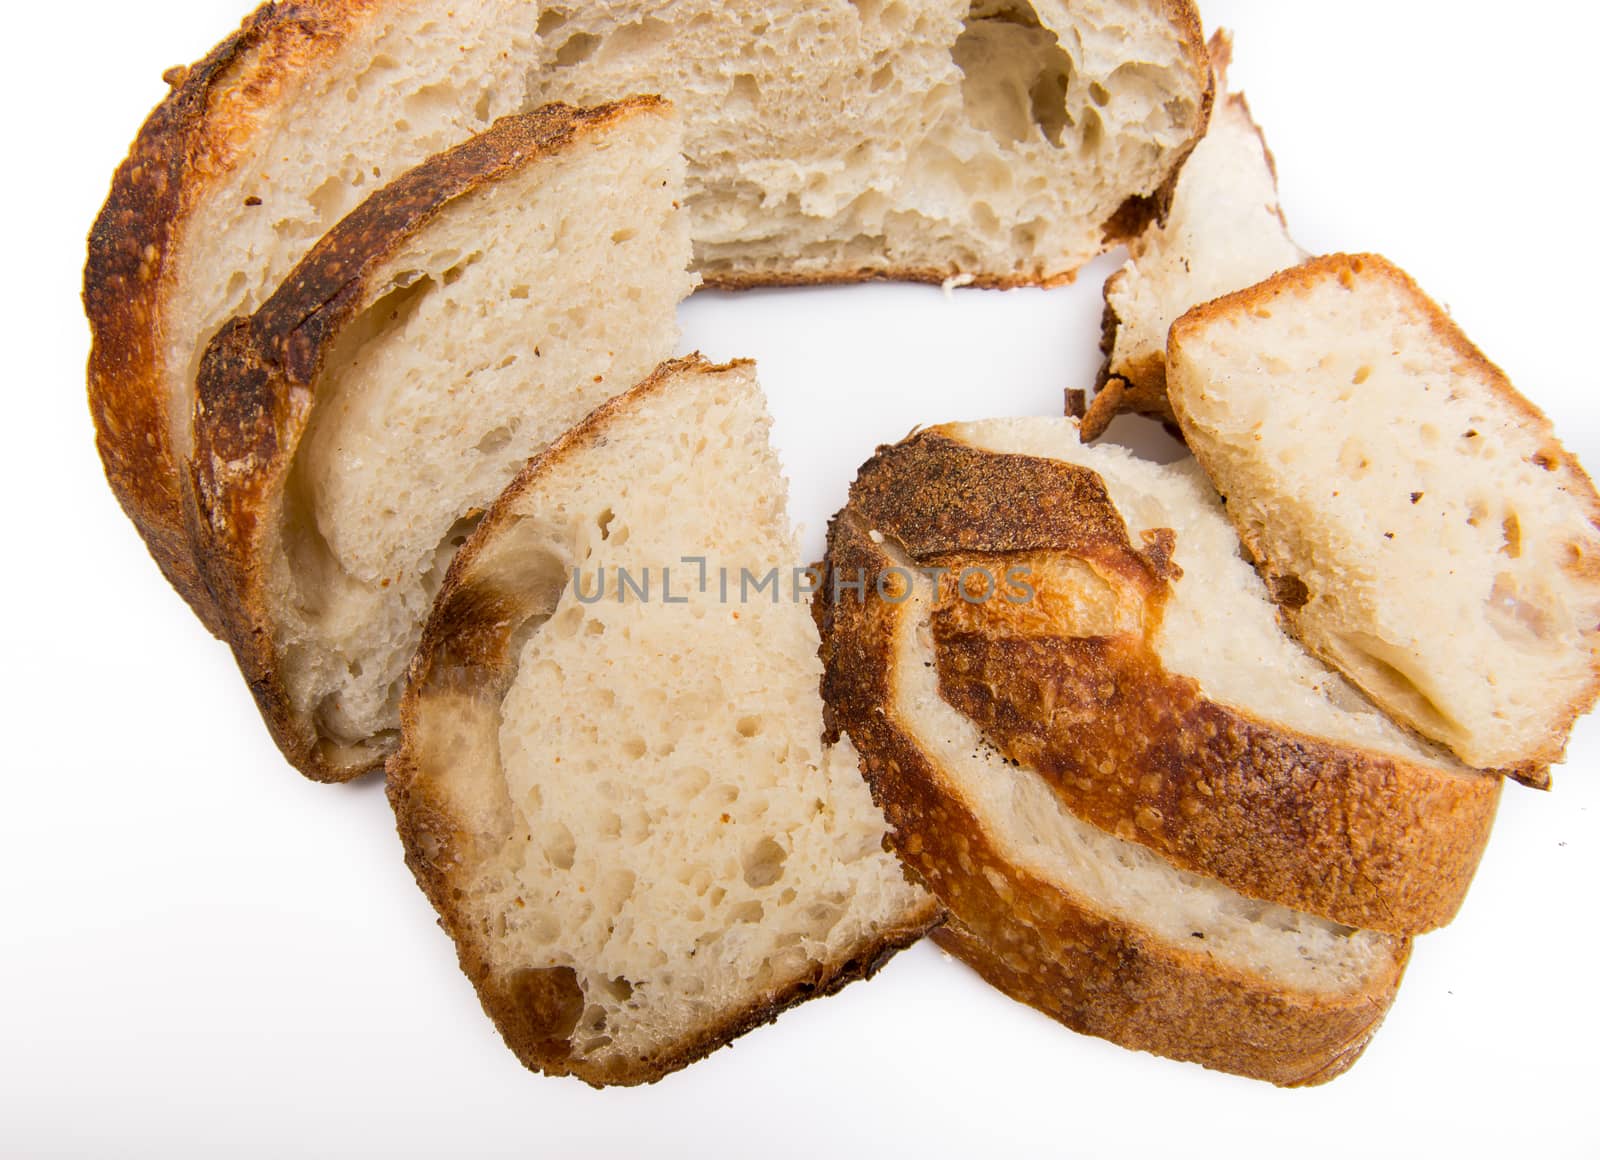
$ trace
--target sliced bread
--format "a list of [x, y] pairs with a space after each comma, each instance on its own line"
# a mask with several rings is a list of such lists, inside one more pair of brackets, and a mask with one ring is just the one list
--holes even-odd
[[1247, 896], [1357, 927], [1413, 934], [1448, 923], [1464, 897], [1490, 833], [1501, 779], [1473, 771], [1409, 736], [1279, 629], [1268, 591], [1239, 555], [1239, 541], [1195, 461], [1162, 467], [1111, 445], [1083, 446], [1071, 421], [1032, 419], [933, 428], [882, 452], [859, 473], [846, 514], [914, 569], [944, 569], [924, 595], [898, 613], [917, 620], [892, 658], [896, 681], [935, 682], [943, 714], [955, 714], [990, 749], [1039, 782], [1074, 816]]
[[[997, 482], [1044, 463], [977, 452], [964, 464], [948, 457], [964, 445], [939, 433], [906, 446], [935, 454], [898, 499], [869, 493], [889, 478], [871, 467], [830, 529], [828, 563], [818, 602], [831, 724], [854, 740], [891, 827], [894, 847], [945, 905], [953, 920], [941, 940], [1004, 991], [1079, 1030], [1129, 1046], [1285, 1085], [1325, 1082], [1354, 1062], [1391, 1003], [1410, 947], [1406, 937], [1361, 930], [1254, 899], [1176, 865], [1133, 834], [1122, 838], [1074, 812], [1074, 785], [1007, 755], [945, 695], [944, 676], [960, 669], [940, 643], [941, 612], [952, 608], [949, 579], [925, 575], [923, 567], [1009, 569], [1073, 537], [1086, 544], [1107, 534], [1108, 510], [1081, 526], [1073, 516], [1097, 490], [1089, 472], [1057, 472], [1077, 494], [1052, 487], [1034, 499], [1012, 492], [999, 507], [978, 498]], [[1111, 610], [1104, 593], [1040, 585], [1038, 613]], [[1085, 768], [1084, 779], [1115, 783], [1125, 772], [1108, 759], [1107, 768]], [[1106, 552], [1106, 567], [1136, 568], [1131, 552]], [[1127, 770], [1130, 795], [1161, 770]], [[1053, 442], [1077, 441], [1076, 431], [1057, 421]], [[1198, 748], [1209, 740], [1199, 726], [1189, 738]], [[1169, 779], [1176, 787], [1184, 771], [1174, 763]], [[949, 502], [965, 490], [972, 502]]]
[[1506, 771], [1534, 784], [1548, 784], [1548, 765], [1560, 760], [1572, 725], [1600, 693], [1600, 500], [1582, 466], [1563, 449], [1548, 421], [1406, 275], [1379, 256], [1326, 257], [1186, 314], [1171, 330], [1168, 387], [1184, 436], [1227, 501], [1227, 511], [1279, 601], [1284, 622], [1313, 652], [1343, 672], [1389, 713], [1476, 767]]
[[1178, 176], [1168, 218], [1152, 224], [1130, 243], [1130, 261], [1105, 283], [1105, 344], [1107, 357], [1098, 393], [1081, 426], [1085, 440], [1097, 439], [1118, 413], [1133, 412], [1175, 424], [1166, 395], [1166, 344], [1171, 323], [1194, 306], [1251, 285], [1308, 257], [1289, 235], [1279, 204], [1274, 160], [1242, 94], [1227, 93], [1226, 72], [1232, 45], [1222, 32], [1211, 41], [1218, 95], [1206, 134]]
[[256, 314], [226, 326], [205, 355], [195, 416], [193, 537], [203, 578], [220, 623], [280, 748], [301, 771], [318, 780], [343, 780], [379, 766], [398, 741], [400, 693], [407, 664], [451, 556], [480, 513], [530, 457], [607, 398], [641, 380], [677, 343], [675, 308], [692, 288], [686, 218], [676, 211], [682, 180], [679, 125], [674, 110], [656, 97], [585, 110], [559, 106], [503, 120], [481, 136], [424, 164], [372, 197], [328, 234]]
[[531, 464], [495, 503], [453, 564], [412, 668], [404, 705], [405, 744], [390, 764], [389, 791], [411, 866], [458, 946], [462, 965], [507, 1042], [528, 1067], [601, 1085], [655, 1081], [802, 1000], [867, 975], [936, 922], [939, 908], [884, 847], [886, 830], [847, 744], [824, 748], [816, 632], [801, 595], [779, 464], [767, 441], [769, 422], [751, 364], [714, 366], [692, 359], [668, 364], [632, 392], [607, 404]]
[[112, 486], [168, 577], [214, 630], [221, 628], [186, 542], [181, 505], [195, 379], [206, 344], [226, 321], [260, 309], [311, 247], [374, 189], [508, 114], [556, 99], [590, 105], [641, 92], [666, 94], [685, 110], [690, 164], [687, 196], [701, 271], [719, 285], [893, 277], [938, 280], [963, 273], [988, 286], [1057, 282], [1150, 217], [1204, 122], [1210, 83], [1197, 15], [1188, 0], [1036, 0], [847, 0], [731, 5], [705, 0], [548, 4], [522, 0], [312, 0], [264, 5], [202, 62], [168, 75], [174, 89], [144, 126], [92, 231], [84, 297], [94, 336], [88, 386], [101, 454]]

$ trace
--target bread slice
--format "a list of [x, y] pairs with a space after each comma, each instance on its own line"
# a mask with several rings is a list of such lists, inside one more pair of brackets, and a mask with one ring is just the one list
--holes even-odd
[[499, 498], [453, 564], [415, 660], [405, 698], [405, 745], [390, 764], [389, 791], [411, 866], [458, 946], [463, 967], [508, 1043], [528, 1067], [601, 1085], [655, 1081], [804, 999], [868, 975], [937, 920], [938, 907], [884, 847], [885, 828], [848, 746], [823, 747], [816, 632], [799, 592], [780, 467], [767, 441], [769, 421], [751, 363], [713, 366], [694, 358], [667, 364], [636, 389], [600, 409], [531, 464]]
[[1074, 816], [1248, 896], [1357, 927], [1412, 934], [1444, 925], [1458, 910], [1487, 841], [1500, 794], [1500, 778], [1468, 770], [1394, 726], [1340, 677], [1314, 660], [1278, 628], [1267, 589], [1239, 555], [1239, 543], [1214, 492], [1192, 460], [1165, 468], [1110, 445], [1083, 447], [1071, 421], [1034, 419], [937, 427], [882, 452], [862, 469], [847, 513], [913, 566], [951, 569], [900, 614], [915, 619], [893, 661], [899, 681], [933, 682], [944, 714], [954, 713], [994, 751], [1031, 774]]
[[637, 93], [664, 93], [684, 109], [690, 160], [688, 199], [701, 271], [719, 286], [890, 277], [938, 281], [961, 273], [992, 286], [1057, 282], [1151, 216], [1204, 121], [1209, 79], [1197, 16], [1189, 0], [1118, 0], [1079, 6], [1056, 0], [836, 0], [731, 6], [710, 0], [544, 4], [521, 0], [313, 0], [263, 6], [202, 62], [169, 75], [173, 90], [140, 131], [91, 235], [84, 297], [94, 337], [88, 380], [100, 451], [112, 486], [169, 578], [214, 630], [221, 627], [186, 543], [181, 484], [190, 453], [193, 386], [205, 345], [227, 320], [259, 310], [310, 248], [374, 189], [508, 114], [558, 99], [588, 105]]
[[[988, 569], [1008, 595], [1037, 585], [1026, 604], [996, 595], [1022, 630], [1031, 616], [1043, 641], [1051, 618], [1138, 618], [1141, 609], [1113, 594], [1152, 566], [1112, 538], [1123, 529], [1095, 476], [1064, 461], [999, 454], [968, 440], [1003, 442], [1029, 433], [1063, 449], [1079, 439], [1069, 422], [1039, 420], [970, 429], [937, 429], [884, 452], [863, 470], [847, 507], [831, 525], [826, 574], [818, 602], [831, 724], [853, 738], [892, 829], [894, 847], [948, 908], [954, 925], [941, 939], [1004, 991], [1079, 1030], [1130, 1046], [1285, 1085], [1322, 1082], [1351, 1065], [1392, 1001], [1409, 948], [1406, 937], [1360, 930], [1242, 895], [1222, 883], [1182, 869], [1137, 823], [1119, 836], [1078, 814], [1096, 783], [1142, 796], [1161, 778], [1173, 790], [1155, 830], [1179, 835], [1200, 791], [1176, 753], [1168, 765], [1119, 766], [1117, 753], [1089, 754], [1072, 769], [1008, 753], [949, 696], [952, 683], [996, 678], [992, 671], [967, 667], [974, 654], [952, 631], [972, 608], [959, 593], [986, 583], [970, 569]], [[1273, 829], [1238, 807], [1262, 804], [1287, 826], [1296, 806], [1267, 792], [1315, 788], [1313, 778], [1262, 762], [1263, 791], [1245, 796], [1252, 769], [1215, 780], [1216, 800], [1199, 801], [1199, 813], [1227, 814], [1246, 828], [1234, 848], [1241, 862], [1254, 857]], [[1056, 640], [1083, 655], [1087, 696], [1122, 697], [1115, 710], [1184, 690], [1147, 657], [1143, 674], [1116, 673], [1096, 663], [1120, 638]], [[1084, 740], [1097, 746], [1117, 722], [1094, 728], [1064, 670], [1053, 706], [1048, 677], [1037, 665], [1039, 701], [1004, 708], [1039, 718], [1053, 708], [1084, 722]], [[1210, 773], [1208, 724], [1230, 725], [1215, 709], [1185, 733], [1159, 732], [1151, 741], [1175, 749], [1189, 742], [1201, 768]], [[1337, 822], [1320, 822], [1305, 858], [1313, 861]], [[1150, 713], [1130, 712], [1126, 728], [1160, 729]], [[1203, 714], [1208, 703], [1190, 693], [1174, 710]], [[1064, 544], [1094, 555], [1050, 558]], [[1085, 559], [1093, 559], [1107, 579], [1094, 586]], [[1153, 809], [1141, 800], [1129, 812], [1143, 822]], [[1031, 566], [1031, 582], [1011, 569]], [[1059, 583], [1077, 573], [1086, 583]]]
[[1274, 160], [1242, 94], [1228, 93], [1226, 76], [1232, 45], [1223, 32], [1211, 41], [1218, 97], [1206, 133], [1177, 178], [1170, 214], [1164, 222], [1154, 222], [1130, 244], [1130, 261], [1106, 282], [1105, 345], [1107, 356], [1096, 398], [1081, 426], [1085, 439], [1097, 439], [1118, 413], [1133, 412], [1175, 424], [1167, 398], [1165, 356], [1170, 325], [1191, 307], [1251, 285], [1310, 256], [1291, 239], [1279, 204]]
[[1279, 599], [1285, 624], [1316, 654], [1339, 669], [1389, 713], [1478, 767], [1504, 770], [1535, 784], [1548, 784], [1548, 765], [1561, 759], [1572, 724], [1596, 700], [1600, 633], [1600, 500], [1583, 468], [1560, 445], [1549, 422], [1405, 274], [1380, 257], [1326, 257], [1189, 313], [1172, 328], [1168, 384], [1183, 433], [1227, 501], [1229, 514]]
[[682, 183], [679, 125], [674, 111], [656, 97], [585, 110], [559, 106], [506, 120], [375, 194], [327, 236], [255, 315], [228, 325], [209, 349], [201, 371], [196, 419], [194, 538], [205, 584], [215, 598], [220, 624], [284, 754], [309, 777], [342, 781], [380, 765], [398, 741], [400, 693], [407, 664], [451, 556], [486, 506], [533, 455], [608, 397], [640, 381], [677, 343], [675, 308], [692, 288], [686, 219], [676, 211]]

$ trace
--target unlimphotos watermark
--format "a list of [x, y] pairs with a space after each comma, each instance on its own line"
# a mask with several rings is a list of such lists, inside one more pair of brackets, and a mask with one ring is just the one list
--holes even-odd
[[937, 587], [951, 577], [962, 601], [979, 606], [997, 600], [1016, 605], [1032, 604], [1037, 595], [1028, 565], [1015, 565], [1000, 573], [978, 565], [961, 568], [893, 566], [879, 570], [825, 570], [817, 566], [767, 569], [712, 567], [708, 557], [685, 556], [672, 566], [599, 567], [589, 571], [578, 565], [572, 569], [572, 588], [578, 602], [585, 605], [635, 602], [685, 605], [696, 595], [713, 597], [720, 604], [807, 603], [821, 591], [836, 604], [850, 597], [864, 604], [871, 596], [895, 606], [911, 599], [921, 578]]

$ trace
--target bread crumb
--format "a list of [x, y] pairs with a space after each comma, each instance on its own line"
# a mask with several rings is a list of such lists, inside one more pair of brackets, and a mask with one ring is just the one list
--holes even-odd
[[951, 301], [955, 289], [972, 285], [976, 280], [975, 276], [969, 272], [946, 278], [941, 285], [941, 289], [946, 299]]

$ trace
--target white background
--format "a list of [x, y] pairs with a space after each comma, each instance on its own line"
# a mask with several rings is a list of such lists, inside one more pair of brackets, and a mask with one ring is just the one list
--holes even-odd
[[[1423, 939], [1389, 1023], [1355, 1071], [1326, 1088], [1289, 1093], [1081, 1038], [992, 992], [929, 945], [902, 955], [874, 982], [808, 1006], [652, 1089], [603, 1093], [525, 1073], [497, 1040], [405, 868], [379, 782], [334, 789], [305, 783], [276, 756], [225, 648], [209, 638], [164, 584], [103, 483], [82, 393], [87, 334], [77, 300], [86, 231], [168, 65], [198, 58], [242, 17], [241, 0], [164, 0], [159, 4], [62, 0], [10, 6], [5, 41], [4, 326], [4, 614], [0, 619], [5, 788], [0, 823], [0, 1155], [35, 1155], [1004, 1156], [1599, 1155], [1595, 889], [1600, 880], [1600, 727], [1582, 723], [1550, 796], [1511, 787], [1473, 894], [1453, 928]], [[1204, 15], [1237, 31], [1236, 73], [1276, 149], [1288, 218], [1310, 249], [1377, 249], [1408, 267], [1554, 420], [1570, 448], [1600, 469], [1600, 409], [1597, 405], [1594, 60], [1600, 20], [1589, 3], [1209, 2]], [[1104, 259], [1064, 291], [998, 294], [887, 286], [698, 298], [685, 307], [686, 345], [760, 359], [809, 552], [871, 448], [921, 423], [998, 414], [1058, 414], [1064, 387], [1089, 385], [1096, 366]]]

